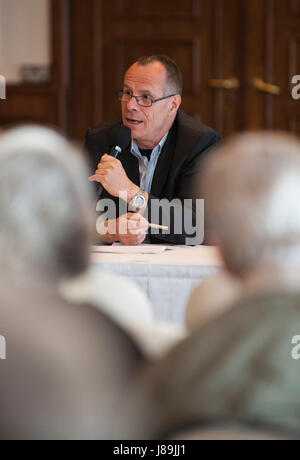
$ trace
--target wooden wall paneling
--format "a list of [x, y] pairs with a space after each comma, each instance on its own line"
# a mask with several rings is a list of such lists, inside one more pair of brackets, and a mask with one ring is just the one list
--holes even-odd
[[291, 84], [292, 77], [295, 75], [300, 75], [300, 35], [298, 38], [294, 36], [289, 39], [288, 49], [289, 69], [289, 82], [288, 89], [289, 95], [287, 99], [287, 106], [285, 111], [287, 120], [287, 129], [295, 134], [300, 135], [300, 100], [294, 100], [291, 95], [294, 85]]
[[116, 16], [126, 18], [139, 18], [148, 19], [153, 18], [161, 20], [162, 19], [175, 18], [173, 17], [188, 19], [199, 17], [201, 10], [201, 4], [200, 0], [156, 0], [150, 1], [152, 2], [136, 0], [115, 0], [115, 6]]
[[244, 102], [245, 108], [244, 112], [245, 128], [252, 130], [259, 130], [264, 128], [264, 94], [257, 90], [253, 85], [254, 78], [264, 78], [265, 76], [265, 15], [264, 3], [260, 0], [250, 0], [245, 3], [245, 15], [246, 21], [245, 32], [246, 41], [244, 66], [245, 64], [245, 73], [246, 77], [245, 82], [246, 90], [244, 94]]
[[[178, 64], [182, 71], [184, 83], [182, 107], [189, 114], [220, 131], [225, 137], [240, 130], [279, 129], [298, 129], [300, 103], [291, 99], [291, 81], [292, 74], [299, 74], [299, 34], [300, 0], [246, 0], [163, 0], [85, 0], [72, 0], [72, 53], [71, 130], [74, 137], [82, 140], [86, 127], [120, 115], [120, 105], [116, 95], [117, 89], [121, 86], [125, 70], [138, 57], [147, 53], [164, 53], [170, 55]], [[239, 89], [212, 89], [210, 83], [212, 79], [234, 79], [241, 81]], [[253, 82], [255, 78], [281, 87], [281, 92], [279, 96], [270, 95], [255, 88]]]
[[60, 129], [65, 133], [67, 129], [67, 94], [69, 78], [68, 67], [68, 22], [69, 0], [51, 0], [51, 25], [52, 37], [51, 41], [52, 47], [51, 54], [52, 58], [51, 73], [51, 83], [43, 85], [7, 85], [7, 98], [0, 105], [0, 126], [10, 126], [22, 123], [37, 123], [46, 124]]
[[290, 11], [290, 13], [294, 16], [298, 16], [299, 19], [300, 15], [300, 1], [298, 0], [288, 0], [288, 4]]
[[[299, 18], [300, 12], [300, 0], [291, 0], [287, 3], [280, 0], [269, 0], [265, 2], [258, 0], [248, 0], [247, 7], [247, 72], [249, 76], [249, 84], [245, 99], [246, 107], [246, 129], [282, 130], [295, 131], [299, 128], [300, 106], [291, 96], [291, 79], [299, 67], [300, 58], [297, 44], [300, 43]], [[271, 84], [280, 89], [280, 94], [271, 94], [255, 89], [253, 85], [253, 78], [260, 78], [265, 82]]]
[[292, 100], [291, 96], [290, 73], [291, 68], [290, 43], [292, 37], [294, 37], [294, 31], [290, 23], [290, 17], [294, 15], [288, 5], [277, 0], [273, 0], [268, 3], [268, 17], [271, 16], [273, 21], [273, 30], [270, 34], [269, 43], [273, 43], [268, 46], [269, 54], [267, 62], [271, 68], [267, 77], [269, 81], [277, 86], [280, 90], [280, 94], [272, 96], [273, 95], [266, 96], [266, 103], [270, 105], [265, 109], [270, 111], [266, 114], [268, 121], [265, 126], [267, 129], [278, 130], [290, 130], [291, 126], [288, 115], [290, 103]]
[[210, 4], [207, 0], [203, 1], [197, 0], [181, 2], [172, 2], [172, 7], [167, 7], [167, 2], [156, 2], [145, 0], [137, 5], [133, 2], [115, 0], [111, 2], [105, 2], [103, 14], [105, 19], [103, 27], [103, 43], [104, 61], [112, 61], [111, 71], [103, 73], [104, 103], [104, 119], [116, 117], [120, 112], [119, 103], [116, 99], [116, 90], [121, 86], [125, 69], [141, 55], [151, 53], [160, 53], [167, 54], [177, 62], [182, 71], [184, 83], [184, 91], [182, 108], [192, 115], [207, 122], [212, 120], [206, 109], [211, 107], [204, 95], [208, 93], [207, 82], [210, 69], [211, 54], [206, 51], [210, 48], [207, 42], [209, 35], [209, 25], [206, 19]]
[[[146, 53], [161, 53], [166, 54], [180, 64], [182, 74], [184, 83], [184, 96], [192, 100], [194, 95], [199, 93], [200, 83], [200, 68], [199, 58], [201, 45], [199, 39], [190, 40], [164, 39], [157, 40], [153, 39], [142, 39], [137, 41], [133, 38], [114, 42], [113, 55], [115, 59], [114, 68], [114, 88], [117, 89], [122, 86], [124, 72], [137, 58]], [[117, 116], [120, 110], [119, 104], [114, 95], [114, 99], [111, 105], [111, 110], [110, 117]]]
[[187, 107], [186, 111], [200, 121], [216, 129], [217, 129], [216, 122], [214, 115], [213, 94], [210, 90], [209, 85], [209, 79], [213, 77], [214, 73], [214, 64], [213, 59], [214, 53], [212, 52], [213, 48], [212, 17], [212, 2], [205, 0], [201, 1], [201, 13], [197, 21], [195, 19], [195, 25], [199, 39], [199, 50], [196, 56], [193, 58], [198, 60], [197, 66], [199, 70], [199, 75], [197, 87], [193, 96], [192, 108]]
[[71, 9], [71, 84], [70, 113], [71, 127], [70, 131], [73, 138], [77, 139], [82, 141], [87, 128], [102, 121], [103, 119], [103, 79], [102, 75], [111, 68], [111, 58], [104, 64], [102, 47], [103, 21], [102, 0], [72, 0]]
[[297, 75], [299, 75], [300, 71], [300, 32], [298, 37], [293, 36], [292, 38], [289, 38], [288, 47], [288, 71], [289, 81], [291, 81], [292, 76]]
[[22, 123], [22, 122], [43, 123], [56, 125], [56, 121], [58, 117], [57, 94], [55, 90], [52, 90], [40, 88], [13, 87], [9, 86], [8, 89], [7, 99], [3, 103], [3, 107], [1, 102], [1, 108], [0, 115], [1, 121], [5, 119], [6, 121], [6, 125]]
[[300, 116], [298, 115], [290, 115], [288, 118], [288, 131], [289, 131], [299, 136], [300, 134]]
[[240, 87], [228, 89], [220, 88], [210, 89], [213, 94], [214, 115], [213, 124], [218, 131], [224, 136], [228, 135], [243, 128], [243, 118], [241, 115], [243, 111], [242, 99], [241, 97], [243, 89], [244, 69], [243, 63], [245, 58], [244, 51], [245, 46], [244, 39], [244, 10], [245, 2], [238, 0], [215, 0], [212, 5], [212, 11], [211, 28], [213, 35], [212, 50], [213, 48], [213, 70], [212, 79], [220, 81], [231, 81], [236, 80], [240, 82]]
[[[224, 4], [223, 0], [217, 0], [217, 6], [212, 9], [212, 14], [211, 19], [213, 39], [212, 43], [213, 55], [213, 74], [211, 77], [214, 79], [222, 79], [227, 78], [224, 76], [223, 65], [223, 58], [224, 14]], [[213, 95], [212, 94], [214, 111], [213, 115], [214, 119], [214, 124], [216, 128], [219, 132], [223, 134], [224, 126], [224, 113], [223, 109], [224, 103], [224, 90], [220, 88], [221, 89], [212, 89]]]
[[[274, 0], [269, 0], [264, 5], [265, 9], [264, 13], [265, 19], [265, 37], [264, 41], [265, 51], [264, 57], [265, 65], [263, 78], [265, 82], [277, 85], [279, 84], [275, 70], [277, 62], [277, 55], [275, 47], [275, 37], [277, 29], [277, 26], [275, 31], [275, 14], [276, 16]], [[274, 99], [282, 96], [278, 95], [264, 94], [264, 129], [271, 130], [275, 127], [274, 110], [276, 102]]]
[[[289, 16], [289, 24], [293, 32], [293, 38], [289, 37], [289, 46], [290, 52], [289, 56], [290, 64], [290, 71], [289, 75], [290, 79], [295, 75], [300, 75], [300, 31], [299, 27], [300, 21], [300, 0], [290, 0], [292, 9], [291, 13]], [[300, 100], [294, 100], [293, 98], [289, 98], [288, 113], [290, 124], [290, 130], [299, 136], [300, 136]], [[290, 86], [289, 91], [292, 92], [292, 86]]]
[[289, 0], [290, 9], [279, 0], [275, 0], [276, 9], [276, 24], [278, 32], [275, 37], [275, 44], [277, 52], [276, 61], [276, 68], [281, 88], [281, 97], [276, 101], [275, 108], [275, 120], [277, 129], [286, 129], [300, 135], [300, 104], [298, 100], [294, 100], [291, 94], [293, 86], [291, 83], [292, 77], [300, 74], [300, 30], [299, 26], [300, 20], [300, 0]]
[[66, 133], [68, 130], [68, 101], [70, 77], [69, 71], [70, 67], [69, 54], [70, 56], [70, 25], [69, 21], [70, 5], [70, 0], [52, 0], [51, 4], [52, 28], [52, 76], [51, 89], [56, 92], [57, 114], [55, 124]]

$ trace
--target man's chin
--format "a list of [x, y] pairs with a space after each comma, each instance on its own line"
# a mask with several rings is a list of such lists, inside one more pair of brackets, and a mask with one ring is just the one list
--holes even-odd
[[126, 123], [126, 126], [130, 128], [131, 130], [131, 137], [134, 139], [140, 138], [142, 134], [141, 126], [139, 125], [135, 125], [137, 126], [130, 124]]

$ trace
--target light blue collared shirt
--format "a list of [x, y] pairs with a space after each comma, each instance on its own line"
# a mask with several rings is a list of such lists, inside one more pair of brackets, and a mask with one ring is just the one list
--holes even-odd
[[131, 147], [131, 152], [138, 160], [139, 164], [140, 186], [141, 189], [146, 191], [150, 194], [153, 178], [157, 162], [160, 154], [167, 138], [169, 131], [166, 134], [158, 144], [154, 148], [151, 153], [150, 162], [146, 156], [142, 156], [136, 141], [132, 138]]

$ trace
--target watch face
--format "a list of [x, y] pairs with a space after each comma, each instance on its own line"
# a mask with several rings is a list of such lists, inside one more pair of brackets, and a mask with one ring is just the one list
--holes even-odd
[[143, 195], [139, 195], [134, 198], [134, 205], [136, 208], [140, 208], [144, 206], [145, 202], [145, 197]]

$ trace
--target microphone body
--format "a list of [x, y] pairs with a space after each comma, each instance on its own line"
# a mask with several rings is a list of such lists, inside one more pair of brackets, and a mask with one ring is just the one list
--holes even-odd
[[[108, 145], [111, 146], [110, 150], [108, 154], [116, 158], [117, 158], [119, 154], [129, 146], [131, 139], [131, 129], [126, 126], [122, 124], [114, 126], [109, 130], [108, 134]], [[100, 199], [103, 191], [103, 187], [101, 184], [98, 191], [98, 200]]]
[[[112, 145], [110, 152], [108, 154], [113, 157], [116, 158], [117, 158], [120, 153], [121, 153], [122, 149], [122, 148], [117, 145], [113, 146]], [[103, 191], [103, 186], [100, 184], [98, 191], [98, 200], [100, 199]]]

